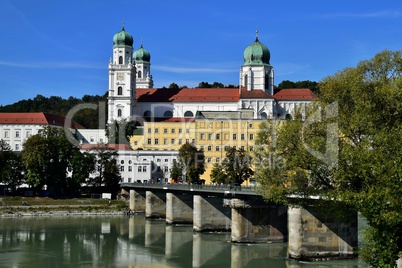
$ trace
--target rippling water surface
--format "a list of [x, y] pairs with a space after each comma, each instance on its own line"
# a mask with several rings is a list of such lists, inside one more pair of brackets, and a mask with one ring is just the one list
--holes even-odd
[[233, 268], [248, 267], [256, 268], [263, 267], [275, 268], [280, 267], [296, 268], [303, 267], [339, 267], [343, 268], [364, 267], [358, 260], [304, 263], [286, 260], [287, 243], [259, 244], [235, 244], [230, 242], [230, 233], [194, 233], [191, 225], [181, 225], [177, 226], [167, 225], [164, 220], [145, 220], [143, 213], [129, 217], [117, 216], [43, 217], [0, 218], [0, 267], [186, 267], [229, 267]]

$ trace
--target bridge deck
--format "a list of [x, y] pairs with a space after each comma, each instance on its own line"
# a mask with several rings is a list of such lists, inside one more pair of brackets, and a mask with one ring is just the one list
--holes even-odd
[[173, 184], [153, 183], [155, 184], [148, 183], [142, 184], [144, 183], [121, 183], [121, 188], [129, 188], [147, 190], [158, 189], [162, 190], [177, 191], [181, 191], [205, 193], [210, 193], [224, 195], [261, 195], [255, 192], [256, 188], [253, 186], [242, 186], [220, 185], [208, 185], [200, 184], [202, 185], [194, 184]]

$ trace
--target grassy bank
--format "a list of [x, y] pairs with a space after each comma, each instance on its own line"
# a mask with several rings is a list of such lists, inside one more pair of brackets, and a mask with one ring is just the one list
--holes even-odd
[[0, 215], [15, 214], [38, 213], [89, 213], [103, 212], [101, 213], [122, 211], [127, 207], [127, 203], [125, 201], [94, 199], [83, 199], [79, 198], [65, 199], [58, 199], [39, 197], [0, 197]]

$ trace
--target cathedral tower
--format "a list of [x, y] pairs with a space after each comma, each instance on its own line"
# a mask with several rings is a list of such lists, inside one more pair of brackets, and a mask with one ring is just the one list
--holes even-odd
[[270, 64], [270, 52], [266, 46], [259, 42], [258, 37], [258, 30], [256, 33], [256, 40], [244, 50], [244, 65], [240, 69], [240, 84], [242, 87], [246, 87], [248, 91], [257, 90], [262, 90], [271, 95], [273, 95], [274, 75], [273, 67]]
[[143, 48], [143, 46], [141, 43], [141, 47], [133, 53], [133, 60], [134, 58], [137, 73], [136, 74], [136, 84], [137, 88], [153, 88], [153, 81], [152, 76], [150, 70], [150, 61], [151, 57], [149, 52]]
[[116, 120], [128, 119], [128, 120], [134, 116], [136, 92], [136, 69], [133, 60], [133, 38], [123, 27], [122, 30], [115, 34], [113, 38], [113, 57], [111, 57], [108, 68], [109, 72], [108, 106], [108, 123], [111, 123]]

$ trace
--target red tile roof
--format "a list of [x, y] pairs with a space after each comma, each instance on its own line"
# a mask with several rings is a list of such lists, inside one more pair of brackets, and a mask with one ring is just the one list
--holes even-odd
[[172, 89], [146, 89], [140, 88], [136, 90], [136, 97], [138, 102], [237, 102], [239, 99], [239, 88], [194, 88]]
[[296, 89], [283, 89], [273, 95], [276, 100], [301, 100], [310, 101], [316, 99], [316, 97], [312, 91], [310, 89], [306, 88], [300, 88]]
[[237, 88], [194, 88], [172, 89], [168, 89], [164, 88], [160, 89], [150, 89], [138, 88], [136, 91], [136, 97], [138, 102], [238, 102], [240, 98], [273, 98], [273, 96], [269, 94], [262, 90], [258, 90], [248, 91], [245, 87], [240, 90]]
[[[60, 126], [64, 127], [65, 119], [64, 117], [41, 112], [35, 112], [33, 113], [0, 113], [0, 124], [19, 124], [42, 125], [47, 125]], [[84, 129], [84, 127], [73, 120], [72, 119], [69, 127], [76, 129]]]
[[80, 149], [85, 150], [93, 150], [104, 149], [115, 150], [130, 151], [132, 150], [130, 146], [126, 144], [84, 144], [80, 146]]
[[170, 118], [158, 117], [147, 118], [149, 117], [145, 118], [144, 118], [146, 122], [195, 122], [195, 118], [185, 117], [174, 117]]
[[259, 98], [262, 99], [273, 98], [273, 96], [269, 94], [262, 90], [255, 90], [249, 91], [245, 88], [242, 88], [241, 91], [241, 96], [239, 96], [243, 99]]

